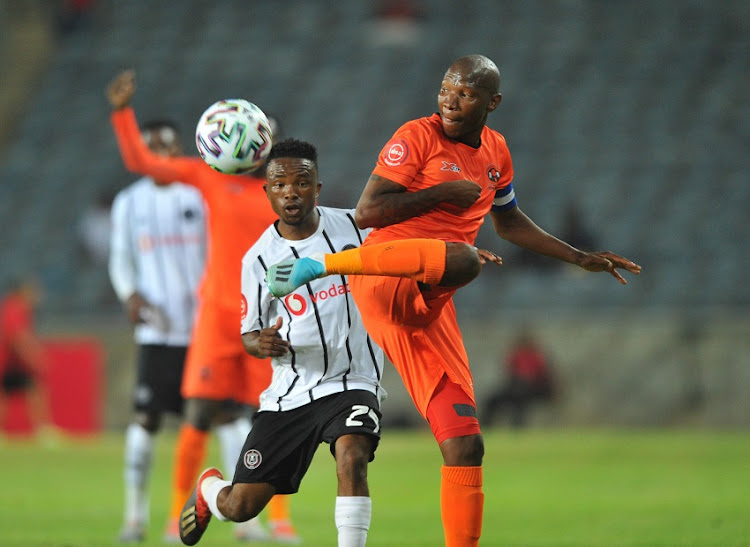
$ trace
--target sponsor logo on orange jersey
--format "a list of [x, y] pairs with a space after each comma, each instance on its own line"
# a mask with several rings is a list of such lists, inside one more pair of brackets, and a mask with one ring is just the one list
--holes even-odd
[[395, 139], [389, 143], [383, 155], [383, 160], [386, 165], [393, 167], [401, 165], [407, 158], [409, 154], [409, 149], [407, 143], [402, 139]]

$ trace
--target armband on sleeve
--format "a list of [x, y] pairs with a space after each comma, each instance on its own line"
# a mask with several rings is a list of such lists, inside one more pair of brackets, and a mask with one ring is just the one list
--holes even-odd
[[507, 211], [517, 206], [517, 203], [512, 183], [507, 185], [507, 186], [496, 191], [491, 210], [495, 212], [502, 212]]

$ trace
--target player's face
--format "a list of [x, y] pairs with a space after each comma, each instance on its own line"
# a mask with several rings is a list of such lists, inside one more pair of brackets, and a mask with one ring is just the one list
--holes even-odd
[[315, 208], [321, 184], [318, 180], [316, 164], [308, 159], [298, 158], [273, 158], [267, 165], [265, 189], [273, 209], [280, 219], [278, 227], [281, 235], [290, 239], [297, 239], [307, 237], [317, 229], [317, 216]]
[[173, 157], [178, 156], [182, 154], [182, 149], [176, 132], [170, 127], [164, 127], [144, 132], [144, 138], [151, 151], [159, 155]]
[[489, 112], [493, 110], [499, 102], [499, 94], [493, 95], [483, 88], [478, 86], [477, 82], [464, 75], [460, 70], [450, 69], [445, 74], [438, 97], [438, 110], [442, 120], [445, 135], [460, 142], [477, 147], [480, 142], [481, 133], [485, 125]]

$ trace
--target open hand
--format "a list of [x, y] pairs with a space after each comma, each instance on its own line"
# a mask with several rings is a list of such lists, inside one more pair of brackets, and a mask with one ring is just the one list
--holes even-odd
[[110, 83], [107, 88], [106, 93], [107, 98], [113, 109], [117, 110], [127, 107], [130, 103], [136, 91], [135, 74], [135, 70], [126, 70], [119, 73]]
[[483, 249], [477, 249], [479, 257], [480, 263], [483, 267], [486, 263], [491, 262], [497, 264], [498, 266], [502, 265], [502, 258], [491, 251]]
[[639, 274], [641, 271], [641, 266], [621, 256], [609, 251], [600, 252], [586, 253], [578, 265], [588, 271], [595, 272], [607, 271], [619, 281], [623, 285], [627, 284], [627, 281], [616, 269], [623, 269], [633, 274]]

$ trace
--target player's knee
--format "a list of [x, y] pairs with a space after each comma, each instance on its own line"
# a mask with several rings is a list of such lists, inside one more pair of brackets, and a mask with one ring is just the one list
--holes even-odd
[[223, 503], [220, 501], [218, 505], [220, 510], [225, 517], [234, 522], [244, 522], [256, 517], [264, 507], [258, 505], [255, 500], [242, 496], [233, 495], [234, 491], [224, 498]]
[[355, 483], [361, 483], [367, 480], [367, 467], [371, 452], [371, 447], [370, 440], [363, 436], [351, 435], [347, 435], [340, 438], [336, 444], [336, 459], [337, 475], [339, 480]]
[[219, 494], [217, 501], [217, 505], [222, 514], [230, 520], [234, 522], [244, 522], [256, 517], [265, 507], [273, 496], [275, 491], [269, 484], [259, 484], [237, 483], [222, 490]]
[[217, 408], [213, 401], [198, 399], [188, 399], [185, 404], [185, 421], [195, 428], [201, 431], [209, 431], [214, 418], [217, 412]]
[[135, 422], [139, 425], [144, 429], [150, 433], [156, 433], [160, 429], [161, 423], [161, 415], [157, 413], [152, 413], [138, 412], [135, 417]]
[[446, 267], [441, 284], [449, 286], [458, 286], [466, 284], [470, 282], [478, 276], [481, 270], [481, 265], [478, 252], [476, 248], [468, 244], [451, 242], [447, 244]]
[[440, 447], [446, 465], [455, 466], [481, 466], [484, 454], [484, 445], [482, 435], [466, 435], [468, 436], [456, 437], [447, 439], [441, 443]]

